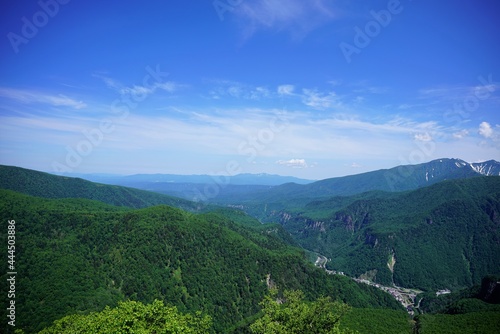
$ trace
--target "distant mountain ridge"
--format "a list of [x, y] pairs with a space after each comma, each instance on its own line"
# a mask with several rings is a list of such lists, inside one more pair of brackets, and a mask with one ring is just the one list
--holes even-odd
[[118, 175], [110, 174], [79, 174], [63, 174], [66, 176], [82, 178], [94, 182], [99, 182], [108, 184], [127, 185], [157, 183], [179, 183], [184, 184], [188, 183], [201, 184], [223, 183], [229, 185], [255, 185], [274, 186], [291, 182], [299, 184], [306, 184], [316, 181], [312, 180], [303, 179], [291, 176], [285, 176], [273, 174], [261, 173], [257, 174], [245, 173], [228, 176], [224, 175], [192, 174], [194, 175], [166, 174], [159, 173], [151, 174]]
[[470, 178], [483, 175], [488, 176], [500, 175], [500, 162], [492, 160], [482, 162], [470, 163], [460, 159], [443, 158], [415, 165], [405, 165], [358, 174], [315, 181], [286, 176], [267, 174], [240, 174], [232, 176], [212, 175], [139, 174], [126, 176], [109, 174], [71, 174], [70, 177], [78, 177], [89, 181], [135, 188], [181, 198], [191, 201], [211, 202], [217, 204], [243, 205], [261, 203], [288, 203], [295, 200], [314, 199], [322, 199], [334, 196], [349, 196], [375, 190], [394, 192], [412, 190], [431, 185], [446, 180]]
[[101, 183], [135, 188], [181, 198], [191, 201], [202, 202], [206, 202], [214, 199], [220, 196], [227, 197], [237, 197], [260, 190], [266, 190], [270, 187], [292, 182], [295, 184], [307, 184], [315, 181], [288, 176], [283, 176], [263, 173], [259, 174], [251, 174], [247, 173], [230, 176], [222, 175], [187, 175], [165, 174], [144, 174], [126, 175], [100, 174], [65, 174], [65, 176], [82, 178], [89, 181]]
[[393, 192], [412, 190], [431, 185], [445, 180], [462, 179], [484, 175], [489, 176], [500, 176], [500, 162], [493, 160], [476, 163], [469, 163], [464, 160], [443, 158], [416, 165], [405, 165], [353, 175], [326, 179], [303, 185], [292, 183], [277, 186], [267, 190], [245, 195], [239, 198], [235, 197], [228, 199], [228, 202], [239, 200], [245, 202], [257, 200], [271, 202], [304, 198], [314, 199], [335, 196], [349, 196], [375, 190]]
[[[500, 162], [493, 160], [477, 163], [468, 163], [460, 159], [445, 159], [438, 159], [425, 163], [413, 165], [405, 165], [399, 166], [389, 169], [384, 169], [361, 174], [337, 178], [332, 178], [318, 181], [304, 187], [313, 189], [324, 188], [327, 186], [338, 189], [342, 189], [344, 193], [337, 193], [334, 195], [349, 195], [360, 192], [373, 190], [394, 191], [404, 191], [430, 185], [445, 180], [467, 178], [482, 175], [490, 176], [495, 175], [500, 176]], [[351, 183], [359, 181], [360, 186], [352, 189], [350, 194], [341, 187], [347, 183]]]

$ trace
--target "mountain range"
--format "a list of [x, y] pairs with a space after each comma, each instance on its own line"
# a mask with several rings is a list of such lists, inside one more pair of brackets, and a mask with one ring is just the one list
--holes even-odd
[[500, 175], [500, 163], [494, 160], [476, 163], [469, 163], [459, 159], [438, 159], [433, 161], [416, 165], [407, 165], [348, 176], [332, 178], [316, 181], [292, 177], [267, 174], [240, 174], [232, 176], [213, 175], [140, 174], [124, 176], [105, 174], [72, 174], [67, 176], [83, 178], [90, 181], [136, 188], [183, 198], [189, 200], [225, 204], [237, 202], [275, 202], [282, 198], [286, 202], [300, 198], [315, 198], [342, 195], [351, 195], [373, 190], [390, 191], [400, 191], [416, 189], [449, 179], [466, 178], [484, 175], [488, 176]]
[[[490, 333], [500, 316], [499, 309], [489, 305], [497, 302], [500, 289], [496, 278], [487, 279], [489, 286], [476, 293], [457, 293], [462, 289], [469, 289], [482, 283], [487, 275], [500, 275], [500, 163], [492, 160], [473, 164], [457, 159], [438, 159], [431, 162], [306, 183], [262, 184], [184, 183], [164, 182], [156, 176], [134, 175], [136, 182], [181, 184], [190, 189], [183, 198], [123, 186], [103, 184], [66, 176], [58, 176], [12, 166], [0, 166], [0, 216], [16, 220], [16, 266], [21, 275], [16, 283], [17, 311], [31, 317], [19, 317], [19, 325], [28, 333], [37, 332], [63, 316], [98, 311], [128, 299], [149, 303], [157, 299], [176, 306], [183, 312], [201, 312], [214, 318], [214, 333], [248, 333], [248, 325], [259, 316], [259, 304], [269, 288], [300, 289], [311, 299], [326, 295], [355, 307], [346, 324], [362, 333], [431, 332], [444, 324], [464, 323], [463, 332], [477, 332], [481, 324], [472, 321], [474, 310], [482, 310], [479, 318]], [[416, 316], [411, 322], [398, 301], [379, 287], [421, 290], [409, 308]], [[452, 291], [453, 298], [441, 298], [434, 293], [438, 291]], [[417, 315], [422, 312], [454, 313], [452, 318], [439, 314]], [[193, 201], [188, 200], [196, 191], [206, 197]], [[205, 189], [217, 189], [217, 196], [206, 196]], [[319, 259], [325, 259], [320, 269], [312, 264]], [[2, 285], [1, 295], [4, 300], [8, 294]], [[7, 243], [7, 233], [3, 230], [0, 236]], [[5, 260], [1, 272], [7, 273]]]
[[228, 176], [220, 175], [189, 175], [167, 174], [142, 174], [126, 175], [104, 174], [88, 174], [67, 173], [59, 175], [65, 176], [82, 178], [90, 181], [111, 184], [127, 185], [145, 183], [143, 184], [154, 183], [188, 183], [201, 184], [222, 183], [230, 185], [262, 185], [273, 186], [291, 182], [299, 184], [307, 184], [315, 181], [288, 176], [284, 176], [264, 173], [256, 174], [245, 173]]
[[[348, 176], [325, 179], [303, 185], [289, 183], [277, 186], [271, 189], [258, 191], [254, 193], [247, 193], [236, 200], [243, 201], [251, 201], [255, 199], [271, 202], [281, 199], [291, 200], [299, 198], [324, 198], [330, 196], [347, 196], [375, 190], [394, 192], [410, 190], [431, 185], [445, 180], [460, 179], [481, 176], [500, 176], [500, 162], [493, 160], [477, 163], [468, 163], [459, 159], [439, 159], [416, 165], [407, 165]], [[215, 203], [220, 199], [214, 198]], [[221, 201], [227, 201], [223, 197]]]

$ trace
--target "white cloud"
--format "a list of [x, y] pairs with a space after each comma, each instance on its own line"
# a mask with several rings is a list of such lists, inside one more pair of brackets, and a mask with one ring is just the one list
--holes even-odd
[[414, 135], [414, 139], [417, 141], [421, 141], [426, 142], [431, 141], [433, 139], [431, 135], [428, 133], [419, 133]]
[[363, 167], [359, 164], [355, 162], [354, 161], [351, 165], [352, 168], [360, 168]]
[[305, 160], [306, 159], [292, 159], [288, 160], [278, 160], [276, 163], [280, 165], [283, 165], [294, 168], [307, 168], [308, 166]]
[[0, 88], [0, 96], [10, 99], [19, 101], [19, 102], [28, 104], [31, 103], [37, 103], [48, 104], [54, 106], [61, 106], [70, 107], [76, 109], [82, 109], [87, 107], [87, 104], [82, 101], [75, 100], [62, 94], [57, 95], [53, 95], [45, 93], [35, 91], [23, 90], [8, 88]]
[[[141, 105], [125, 119], [106, 114], [113, 121], [114, 131], [106, 135], [95, 152], [113, 152], [117, 155], [129, 152], [134, 155], [149, 151], [162, 152], [181, 152], [191, 159], [208, 154], [238, 161], [245, 168], [250, 168], [246, 163], [251, 154], [256, 154], [256, 159], [268, 162], [270, 167], [282, 171], [284, 167], [296, 168], [297, 173], [310, 171], [317, 159], [323, 161], [315, 169], [326, 174], [333, 172], [332, 165], [324, 164], [324, 159], [333, 158], [343, 162], [338, 164], [347, 170], [369, 165], [356, 159], [398, 160], [399, 155], [406, 158], [428, 139], [436, 144], [436, 154], [424, 157], [428, 159], [451, 155], [467, 159], [476, 155], [489, 156], [498, 155], [498, 148], [494, 144], [500, 129], [493, 124], [489, 126], [494, 133], [488, 139], [489, 146], [478, 147], [477, 138], [455, 127], [446, 128], [436, 122], [421, 122], [408, 118], [397, 117], [388, 119], [381, 116], [370, 118], [350, 114], [314, 113], [314, 119], [306, 108], [285, 111], [280, 108], [220, 108], [215, 112], [209, 108], [189, 108], [177, 107], [175, 113], [164, 113], [153, 115], [141, 112]], [[100, 119], [87, 114], [81, 115], [74, 113], [65, 114], [63, 119], [60, 115], [29, 115], [30, 109], [22, 115], [10, 116], [0, 115], [0, 131], [3, 138], [20, 142], [28, 138], [32, 142], [42, 142], [58, 148], [50, 158], [58, 159], [65, 154], [65, 144], [73, 147], [86, 138], [82, 131], [98, 128]], [[266, 89], [260, 86], [243, 86], [252, 88], [241, 95], [251, 97], [247, 93], [254, 90], [261, 96], [267, 94]], [[293, 95], [300, 101], [303, 96], [301, 89]], [[276, 97], [278, 93], [273, 89], [270, 97]], [[464, 140], [446, 140], [460, 137]], [[318, 93], [321, 98], [328, 95]]]
[[230, 96], [238, 98], [242, 95], [242, 88], [238, 86], [231, 86], [227, 88], [227, 92]]
[[186, 86], [186, 85], [173, 82], [166, 82], [162, 83], [159, 83], [154, 86], [157, 87], [159, 89], [172, 93], [182, 88], [185, 88]]
[[313, 108], [318, 109], [325, 109], [330, 108], [336, 106], [340, 106], [341, 103], [339, 97], [333, 92], [325, 93], [321, 93], [315, 90], [307, 89], [303, 89], [302, 102], [306, 105]]
[[296, 86], [289, 84], [285, 84], [287, 85], [282, 85], [278, 86], [277, 91], [279, 95], [293, 95], [293, 94], [295, 87]]
[[135, 85], [131, 87], [124, 87], [119, 90], [120, 94], [127, 95], [127, 94], [141, 96], [146, 96], [154, 93], [158, 90], [162, 90], [167, 92], [172, 93], [186, 86], [184, 85], [172, 82], [164, 82], [162, 83], [156, 83], [149, 87]]
[[310, 122], [311, 125], [322, 128], [326, 127], [331, 131], [345, 131], [349, 132], [356, 131], [362, 131], [380, 135], [395, 135], [402, 134], [409, 135], [415, 133], [415, 130], [419, 130], [423, 133], [433, 132], [437, 132], [441, 130], [440, 126], [435, 122], [425, 122], [419, 123], [409, 119], [397, 118], [386, 121], [387, 122], [378, 123], [371, 121], [345, 117], [332, 117]]
[[152, 88], [148, 88], [141, 86], [134, 85], [133, 87], [124, 87], [119, 90], [120, 94], [124, 95], [128, 95], [128, 94], [136, 96], [141, 96], [148, 95], [154, 92]]
[[[478, 85], [447, 85], [435, 87], [430, 87], [418, 90], [419, 99], [423, 103], [417, 103], [417, 107], [424, 108], [430, 111], [437, 111], [442, 112], [445, 110], [445, 117], [454, 122], [461, 120], [462, 122], [471, 121], [472, 113], [479, 108], [484, 109], [491, 107], [497, 108], [499, 99], [498, 91], [499, 85], [495, 83], [485, 83], [479, 78]], [[487, 80], [491, 82], [491, 77]]]
[[119, 91], [123, 86], [120, 82], [116, 80], [100, 74], [92, 74], [94, 75], [92, 76], [100, 79], [105, 83], [107, 87], [113, 89], [117, 91]]
[[463, 101], [463, 96], [468, 93], [471, 87], [463, 86], [456, 86], [454, 87], [439, 87], [425, 88], [418, 91], [421, 98], [426, 98], [441, 99], [447, 101], [452, 100], [460, 97]]
[[483, 85], [474, 87], [471, 89], [474, 96], [478, 97], [478, 99], [485, 99], [490, 97], [491, 93], [499, 89], [500, 87], [498, 84], [496, 84], [492, 83], [492, 84]]
[[214, 99], [219, 99], [226, 96], [234, 98], [252, 100], [259, 100], [264, 98], [268, 98], [272, 95], [268, 88], [261, 86], [253, 86], [238, 82], [227, 80], [214, 80], [215, 86], [210, 90], [209, 95]]
[[478, 131], [480, 135], [486, 138], [489, 138], [493, 136], [493, 132], [494, 132], [491, 126], [488, 122], [483, 122], [479, 125], [479, 129]]
[[270, 97], [270, 93], [268, 89], [264, 87], [256, 87], [250, 94], [250, 99], [259, 99], [262, 97]]
[[464, 130], [459, 131], [452, 134], [453, 138], [458, 139], [462, 139], [466, 137], [467, 135], [468, 137], [469, 131], [464, 129]]
[[135, 85], [128, 87], [124, 85], [117, 80], [98, 74], [94, 74], [94, 76], [100, 79], [110, 88], [122, 95], [132, 95], [145, 98], [149, 95], [153, 94], [160, 89], [169, 93], [173, 93], [188, 86], [184, 84], [180, 84], [172, 81], [160, 82], [156, 82], [149, 86]]

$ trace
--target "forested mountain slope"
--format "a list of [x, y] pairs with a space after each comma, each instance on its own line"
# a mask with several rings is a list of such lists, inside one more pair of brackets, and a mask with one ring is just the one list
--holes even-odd
[[136, 208], [142, 208], [150, 206], [164, 204], [188, 210], [196, 210], [201, 207], [197, 204], [187, 200], [160, 194], [137, 189], [95, 183], [81, 179], [61, 176], [57, 176], [47, 173], [16, 167], [0, 165], [0, 188], [7, 189], [38, 197], [49, 198], [82, 198], [96, 200], [112, 205]]
[[[136, 210], [106, 205], [99, 202], [80, 199], [45, 199], [33, 197], [7, 190], [0, 190], [0, 218], [16, 221], [16, 269], [18, 273], [16, 284], [16, 311], [19, 315], [16, 328], [24, 328], [28, 334], [41, 329], [67, 314], [102, 310], [107, 305], [114, 306], [120, 300], [130, 299], [149, 303], [157, 299], [176, 305], [180, 311], [199, 312], [212, 316], [216, 332], [229, 331], [259, 311], [258, 304], [270, 286], [277, 285], [281, 288], [304, 290], [308, 297], [316, 298], [320, 295], [328, 295], [357, 307], [381, 307], [400, 308], [399, 304], [388, 294], [344, 277], [327, 274], [307, 261], [302, 250], [284, 243], [280, 225], [262, 225], [246, 216], [244, 226], [218, 213], [192, 214], [166, 205]], [[7, 245], [7, 228], [0, 232], [0, 240]], [[5, 281], [6, 265], [4, 260], [0, 279]], [[6, 298], [6, 285], [2, 285], [2, 301]], [[6, 318], [5, 307], [1, 317]]]
[[335, 197], [328, 200], [311, 202], [298, 212], [280, 211], [273, 216], [304, 248], [323, 254], [332, 260], [326, 265], [354, 276], [363, 276], [379, 282], [423, 289], [460, 288], [479, 283], [484, 275], [500, 273], [500, 263], [497, 256], [500, 252], [500, 177], [491, 176], [441, 182], [431, 186], [408, 192], [398, 193], [373, 192], [351, 197]]

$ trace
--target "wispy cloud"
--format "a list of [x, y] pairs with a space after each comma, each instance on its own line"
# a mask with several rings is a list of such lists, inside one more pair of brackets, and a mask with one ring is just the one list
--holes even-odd
[[[228, 80], [213, 80], [212, 83], [213, 84], [208, 93], [209, 96], [214, 99], [233, 98], [247, 100], [278, 99], [281, 104], [284, 98], [296, 100], [304, 106], [318, 110], [347, 107], [343, 100], [345, 97], [337, 95], [334, 91], [322, 91], [317, 89], [305, 88], [298, 90], [296, 86], [292, 84], [287, 84], [279, 85], [275, 88], [270, 89], [263, 86], [259, 86]], [[353, 101], [357, 103], [362, 101], [361, 96]]]
[[[482, 124], [475, 133], [452, 128], [446, 128], [434, 122], [421, 122], [407, 118], [372, 119], [361, 116], [321, 115], [312, 120], [309, 112], [302, 110], [284, 110], [269, 108], [219, 109], [215, 112], [204, 109], [181, 109], [174, 114], [166, 113], [151, 115], [139, 112], [132, 114], [125, 119], [115, 119], [110, 115], [115, 130], [105, 134], [101, 143], [94, 152], [115, 152], [112, 154], [142, 154], [146, 152], [188, 152], [190, 157], [209, 155], [235, 159], [243, 165], [248, 157], [245, 152], [254, 151], [260, 161], [276, 167], [309, 168], [316, 166], [312, 161], [329, 157], [346, 160], [352, 168], [358, 168], [358, 163], [366, 167], [366, 159], [394, 159], [400, 156], [406, 156], [415, 149], [416, 144], [432, 141], [436, 144], [436, 154], [444, 156], [452, 153], [461, 155], [463, 151], [485, 154], [490, 151], [495, 152], [493, 148], [481, 148], [477, 146], [480, 137], [492, 145], [498, 128], [490, 124]], [[99, 120], [85, 115], [49, 115], [28, 117], [0, 115], [1, 136], [17, 143], [42, 142], [56, 149], [46, 159], [62, 159], [68, 146], [74, 147], [87, 139], [84, 133], [99, 128]], [[363, 161], [350, 165], [353, 156], [363, 157]], [[243, 142], [244, 151], [240, 150]]]
[[452, 134], [453, 138], [458, 139], [462, 139], [469, 135], [469, 131], [465, 129], [464, 129], [457, 132], [455, 132]]
[[306, 105], [315, 109], [321, 109], [321, 110], [334, 107], [339, 107], [341, 104], [340, 99], [334, 92], [322, 93], [315, 90], [307, 89], [303, 89], [302, 101]]
[[427, 132], [425, 133], [418, 133], [414, 135], [414, 139], [417, 141], [426, 142], [433, 140], [432, 136], [428, 133]]
[[68, 107], [76, 109], [82, 109], [87, 107], [87, 104], [82, 101], [79, 101], [62, 94], [56, 95], [46, 93], [37, 91], [14, 89], [12, 88], [0, 87], [0, 96], [5, 98], [27, 104], [37, 103], [46, 104], [57, 107]]
[[254, 100], [258, 100], [271, 97], [272, 95], [271, 91], [267, 87], [250, 85], [239, 82], [228, 80], [211, 80], [212, 86], [209, 92], [209, 96], [214, 99], [220, 99], [226, 97], [241, 99]]
[[295, 159], [284, 160], [280, 160], [276, 161], [276, 164], [283, 165], [294, 168], [307, 168], [308, 166], [305, 159], [299, 159], [293, 158]]
[[282, 96], [287, 95], [293, 95], [295, 88], [295, 86], [290, 84], [284, 84], [286, 85], [281, 85], [277, 87], [277, 91], [278, 95]]
[[[493, 101], [498, 100], [498, 93], [500, 90], [500, 84], [494, 83], [483, 85], [454, 85], [431, 87], [418, 90], [418, 92], [420, 99], [425, 99], [435, 101], [435, 103], [445, 102], [446, 103], [451, 103], [456, 102], [464, 104], [475, 103], [483, 103], [486, 101]], [[474, 108], [471, 104], [469, 107]], [[464, 105], [465, 108], [468, 105]]]
[[164, 91], [169, 93], [173, 93], [178, 91], [187, 87], [187, 85], [171, 81], [161, 82], [155, 82], [151, 85], [146, 86], [144, 85], [137, 85], [127, 86], [123, 84], [119, 81], [110, 77], [99, 74], [94, 74], [94, 77], [101, 79], [105, 83], [107, 87], [113, 90], [121, 95], [131, 95], [135, 96], [144, 97], [153, 94], [159, 90]]
[[336, 14], [330, 3], [325, 0], [313, 0], [309, 1], [295, 0], [258, 0], [254, 1], [245, 1], [235, 8], [235, 14], [237, 18], [243, 26], [245, 37], [249, 37], [260, 30], [285, 31], [291, 33], [294, 38], [302, 38], [308, 33], [326, 22], [335, 18]]
[[356, 131], [362, 131], [382, 135], [391, 135], [404, 134], [409, 136], [414, 134], [416, 132], [438, 132], [443, 130], [439, 124], [433, 121], [427, 122], [418, 122], [410, 119], [400, 118], [393, 118], [384, 122], [377, 122], [366, 120], [361, 120], [354, 117], [349, 118], [343, 117], [332, 117], [311, 121], [311, 124], [315, 126], [327, 127], [333, 130]]
[[370, 85], [366, 82], [363, 82], [353, 85], [358, 87], [351, 90], [355, 93], [362, 94], [360, 93], [367, 94], [384, 94], [388, 92], [390, 90], [386, 87], [382, 87]]

